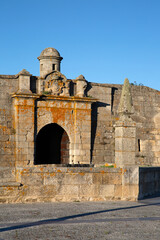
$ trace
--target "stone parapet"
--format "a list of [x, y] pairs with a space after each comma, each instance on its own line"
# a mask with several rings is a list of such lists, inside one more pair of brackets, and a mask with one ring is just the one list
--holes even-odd
[[45, 165], [41, 166], [38, 166], [22, 168], [18, 167], [17, 170], [17, 185], [13, 184], [9, 188], [4, 184], [0, 185], [1, 193], [0, 198], [0, 202], [14, 202], [12, 203], [21, 202], [45, 202], [49, 201], [53, 202], [58, 201], [93, 201], [116, 200], [137, 200], [139, 195], [139, 168], [137, 167], [116, 168], [98, 167], [59, 167], [55, 165], [50, 165], [50, 167]]

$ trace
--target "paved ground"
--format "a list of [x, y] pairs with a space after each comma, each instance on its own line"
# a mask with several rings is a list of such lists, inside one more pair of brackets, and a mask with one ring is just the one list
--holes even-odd
[[70, 240], [74, 239], [79, 240], [83, 239], [86, 240], [92, 239], [109, 240], [126, 240], [142, 240], [146, 239], [153, 240], [160, 240], [160, 197], [148, 199], [138, 202], [111, 201], [103, 202], [83, 202], [61, 203], [45, 203], [23, 204], [0, 204], [0, 240], [22, 240], [51, 240], [49, 239], [58, 240]]

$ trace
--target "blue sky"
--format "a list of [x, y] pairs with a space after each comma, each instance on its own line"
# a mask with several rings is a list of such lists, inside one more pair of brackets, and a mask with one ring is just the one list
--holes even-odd
[[160, 90], [160, 0], [56, 0], [13, 0], [0, 0], [0, 7], [0, 74], [16, 74], [24, 68], [34, 75], [39, 75], [39, 62], [37, 58], [45, 47], [53, 47], [57, 49], [63, 58], [61, 65], [61, 71], [68, 78], [75, 78], [82, 73], [89, 82], [107, 83], [122, 84], [126, 76], [131, 82], [135, 82]]

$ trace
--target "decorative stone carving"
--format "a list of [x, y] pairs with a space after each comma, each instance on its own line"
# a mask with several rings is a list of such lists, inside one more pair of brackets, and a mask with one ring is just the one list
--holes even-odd
[[47, 94], [48, 93], [52, 95], [63, 96], [69, 96], [69, 81], [67, 81], [66, 77], [64, 75], [57, 71], [52, 72], [54, 73], [49, 74], [46, 78], [45, 82], [45, 86], [44, 90]]
[[71, 81], [67, 80], [64, 85], [62, 89], [62, 93], [61, 96], [70, 96], [70, 82]]
[[84, 76], [82, 75], [80, 75], [80, 76], [76, 78], [76, 95], [79, 97], [85, 97], [85, 90], [87, 87], [87, 82]]

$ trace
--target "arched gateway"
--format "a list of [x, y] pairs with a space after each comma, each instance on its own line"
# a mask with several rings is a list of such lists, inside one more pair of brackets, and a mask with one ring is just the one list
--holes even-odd
[[64, 164], [69, 163], [69, 138], [65, 130], [57, 124], [56, 123], [52, 123], [45, 126], [41, 129], [37, 135], [36, 142], [35, 165], [36, 164]]

